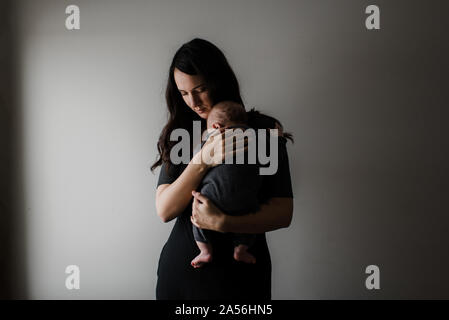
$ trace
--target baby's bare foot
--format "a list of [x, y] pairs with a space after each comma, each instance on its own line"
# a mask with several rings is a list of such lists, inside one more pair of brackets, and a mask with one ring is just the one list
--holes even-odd
[[206, 263], [210, 262], [212, 260], [212, 256], [210, 252], [202, 252], [191, 261], [191, 265], [195, 268], [197, 268], [201, 267]]
[[252, 264], [256, 263], [256, 259], [252, 254], [247, 251], [248, 246], [239, 245], [234, 248], [234, 258], [235, 260], [247, 263], [251, 263]]

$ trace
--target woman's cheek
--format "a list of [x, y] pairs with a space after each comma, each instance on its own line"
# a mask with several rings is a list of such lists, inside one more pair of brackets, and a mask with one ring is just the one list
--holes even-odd
[[211, 109], [213, 104], [212, 105], [212, 101], [208, 92], [206, 91], [202, 97], [202, 100], [206, 106], [210, 109]]
[[184, 96], [182, 96], [183, 99], [186, 105], [189, 106], [189, 109], [190, 107], [188, 99]]

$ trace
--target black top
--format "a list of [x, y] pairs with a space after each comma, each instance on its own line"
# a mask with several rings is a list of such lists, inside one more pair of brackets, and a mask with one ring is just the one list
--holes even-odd
[[[256, 243], [248, 250], [256, 257], [256, 264], [248, 264], [233, 260], [233, 244], [229, 238], [229, 234], [219, 233], [220, 240], [214, 241], [214, 251], [212, 261], [199, 268], [193, 268], [190, 263], [193, 258], [200, 253], [194, 239], [190, 218], [192, 211], [192, 200], [184, 211], [178, 216], [170, 235], [162, 250], [159, 261], [157, 274], [158, 278], [156, 290], [156, 299], [244, 299], [271, 299], [271, 260], [266, 240], [265, 233], [257, 235]], [[276, 174], [269, 176], [263, 176], [260, 198], [266, 201], [273, 197], [293, 197], [287, 151], [285, 138], [279, 136], [279, 165]], [[165, 163], [161, 169], [158, 184], [172, 184], [186, 168], [187, 164], [172, 165], [167, 173]]]

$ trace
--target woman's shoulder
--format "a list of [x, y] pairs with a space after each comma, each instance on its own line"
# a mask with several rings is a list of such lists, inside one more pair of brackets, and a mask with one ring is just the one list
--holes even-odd
[[252, 108], [251, 110], [247, 112], [248, 124], [251, 127], [255, 129], [275, 129], [277, 124], [280, 124], [278, 120], [272, 117], [262, 113]]
[[278, 129], [277, 134], [280, 142], [284, 144], [286, 143], [288, 138], [293, 143], [293, 137], [291, 133], [285, 132], [281, 123], [278, 119], [275, 118], [262, 113], [253, 108], [247, 112], [248, 125], [254, 129]]

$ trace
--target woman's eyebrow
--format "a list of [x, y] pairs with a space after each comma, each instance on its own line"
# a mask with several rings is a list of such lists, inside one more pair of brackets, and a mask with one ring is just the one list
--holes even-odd
[[[202, 84], [198, 85], [191, 89], [192, 90], [193, 90], [199, 87], [204, 86], [203, 82]], [[180, 89], [178, 90], [180, 91], [184, 91], [186, 90]]]

